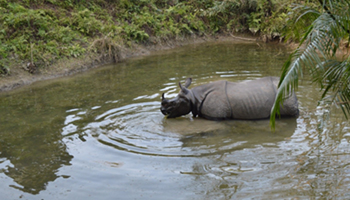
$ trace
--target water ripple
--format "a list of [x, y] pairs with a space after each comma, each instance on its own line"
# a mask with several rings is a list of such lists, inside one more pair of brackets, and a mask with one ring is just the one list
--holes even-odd
[[[232, 131], [238, 133], [249, 130], [251, 130], [253, 135], [257, 132], [265, 131], [266, 133], [270, 133], [267, 122], [251, 122], [247, 121], [225, 122], [210, 121], [198, 118], [193, 118], [189, 115], [174, 119], [167, 119], [159, 112], [159, 101], [152, 101], [150, 102], [144, 102], [134, 103], [115, 108], [111, 108], [103, 112], [98, 114], [83, 126], [79, 125], [78, 121], [87, 121], [82, 117], [82, 113], [86, 114], [91, 112], [89, 111], [75, 110], [70, 112], [65, 121], [65, 126], [62, 130], [62, 135], [67, 136], [79, 134], [79, 139], [84, 138], [84, 135], [92, 135], [87, 139], [94, 138], [99, 142], [109, 148], [111, 147], [115, 149], [143, 155], [174, 157], [201, 157], [229, 151], [241, 150], [250, 147], [255, 147], [258, 145], [272, 146], [276, 143], [271, 144], [260, 139], [261, 136], [256, 137], [252, 137], [248, 135], [233, 134]], [[93, 106], [91, 110], [98, 113], [95, 108], [98, 106]], [[261, 127], [254, 130], [248, 127], [259, 127], [259, 123]], [[99, 106], [98, 111], [102, 111], [104, 106]]]

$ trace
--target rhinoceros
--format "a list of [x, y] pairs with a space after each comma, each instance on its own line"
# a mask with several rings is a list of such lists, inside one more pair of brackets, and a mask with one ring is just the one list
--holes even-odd
[[[277, 77], [265, 77], [254, 80], [238, 82], [221, 81], [217, 81], [197, 86], [191, 89], [188, 89], [192, 81], [192, 78], [187, 78], [183, 86], [179, 81], [180, 92], [174, 99], [166, 99], [163, 92], [160, 111], [169, 118], [173, 118], [192, 113], [194, 117], [200, 117], [212, 120], [237, 119], [246, 119], [250, 120], [255, 119], [262, 119], [269, 118], [270, 114], [276, 95], [279, 78]], [[294, 92], [290, 92], [280, 109], [281, 116], [295, 117], [299, 115], [298, 102], [297, 98]]]

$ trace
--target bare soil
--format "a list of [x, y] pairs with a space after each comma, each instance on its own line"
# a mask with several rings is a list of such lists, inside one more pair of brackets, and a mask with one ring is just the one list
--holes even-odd
[[123, 48], [120, 58], [117, 60], [108, 55], [97, 55], [99, 54], [88, 55], [84, 57], [78, 58], [63, 59], [50, 66], [44, 67], [39, 67], [34, 74], [32, 74], [25, 70], [26, 63], [18, 63], [11, 67], [10, 75], [4, 76], [0, 76], [0, 92], [13, 90], [22, 86], [31, 84], [35, 82], [67, 76], [79, 73], [108, 64], [121, 61], [133, 57], [149, 55], [160, 50], [169, 49], [189, 44], [203, 43], [210, 41], [223, 41], [244, 40], [255, 41], [258, 39], [245, 36], [218, 36], [216, 37], [194, 37], [178, 39], [173, 41], [167, 41], [159, 42], [156, 44], [147, 44], [139, 45], [135, 44], [131, 47], [127, 48]]

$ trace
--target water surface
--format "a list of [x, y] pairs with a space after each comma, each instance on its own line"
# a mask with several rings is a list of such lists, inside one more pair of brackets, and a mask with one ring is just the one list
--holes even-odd
[[[177, 119], [165, 119], [159, 110], [161, 94], [165, 93], [166, 97], [175, 97], [179, 90], [178, 81], [184, 81], [188, 76], [193, 78], [192, 87], [217, 80], [227, 80], [231, 81], [250, 80], [265, 76], [279, 76], [281, 66], [288, 55], [286, 49], [282, 46], [240, 42], [227, 42], [191, 45], [103, 67], [77, 76], [42, 82], [0, 95], [0, 199], [187, 199], [283, 199], [298, 198], [302, 199], [325, 198], [349, 199], [350, 195], [348, 187], [349, 181], [349, 125], [338, 112], [328, 114], [322, 105], [318, 105], [319, 91], [308, 81], [302, 81], [297, 94], [300, 104], [300, 117], [278, 120], [276, 132], [271, 132], [268, 120], [248, 121], [209, 121], [188, 115]], [[324, 121], [330, 115], [331, 121]]]

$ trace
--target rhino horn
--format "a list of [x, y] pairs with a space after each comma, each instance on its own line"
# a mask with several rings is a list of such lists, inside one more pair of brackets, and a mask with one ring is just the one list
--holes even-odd
[[162, 100], [164, 100], [165, 99], [164, 94], [163, 92], [162, 94]]

